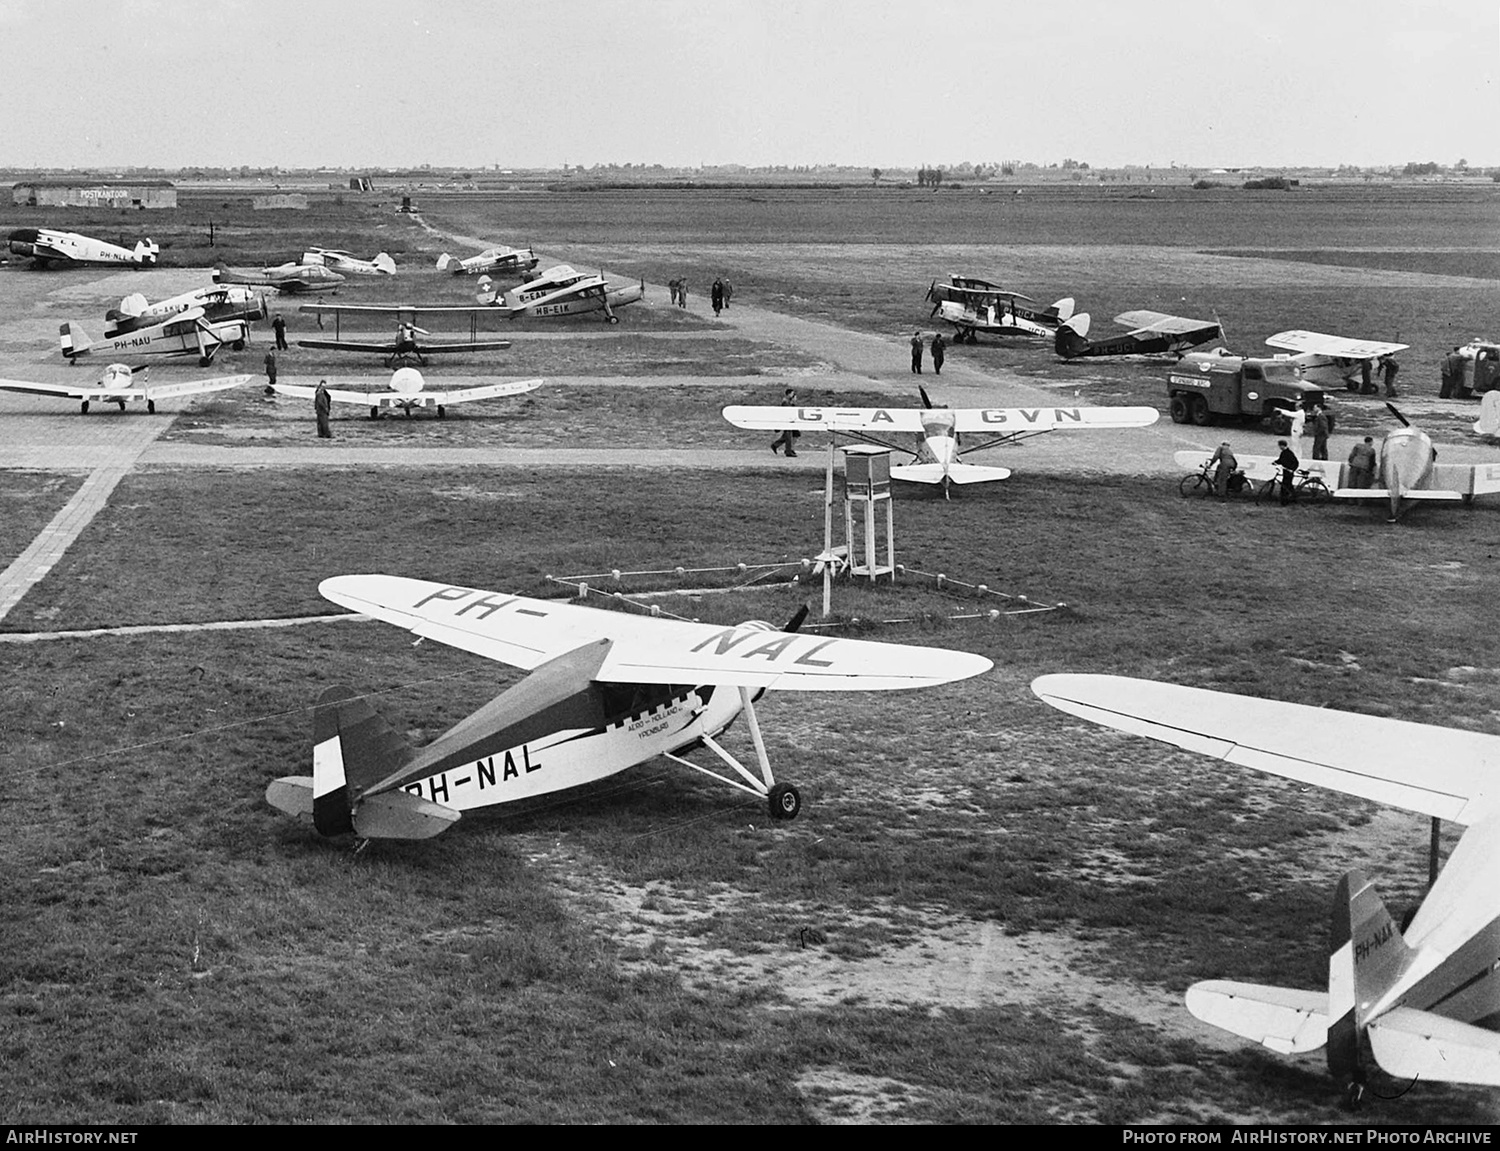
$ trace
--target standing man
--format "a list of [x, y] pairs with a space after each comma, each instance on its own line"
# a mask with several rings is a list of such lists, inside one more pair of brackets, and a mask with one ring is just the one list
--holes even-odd
[[286, 324], [283, 316], [277, 312], [272, 321], [275, 338], [275, 350], [287, 350], [288, 346], [285, 335]]
[[945, 356], [945, 345], [941, 332], [937, 332], [931, 340], [931, 357], [935, 374], [940, 374]]
[[1214, 482], [1215, 495], [1223, 499], [1227, 494], [1229, 478], [1238, 468], [1237, 459], [1233, 453], [1228, 441], [1223, 441], [1214, 453], [1209, 462], [1215, 465]]
[[1348, 464], [1350, 471], [1350, 487], [1358, 489], [1368, 489], [1372, 487], [1376, 464], [1376, 455], [1372, 437], [1366, 436], [1362, 442], [1351, 449], [1348, 459]]
[[1279, 453], [1274, 462], [1280, 473], [1280, 503], [1284, 506], [1291, 502], [1294, 476], [1301, 462], [1289, 447], [1287, 440], [1278, 440]]
[[1396, 398], [1398, 393], [1395, 387], [1395, 380], [1399, 371], [1399, 366], [1391, 355], [1385, 355], [1380, 358], [1385, 394], [1386, 398]]
[[274, 389], [277, 381], [277, 363], [274, 351], [268, 349], [264, 358], [264, 369], [267, 379], [267, 389], [268, 393]]
[[716, 278], [711, 287], [711, 303], [715, 316], [718, 317], [723, 309], [723, 284], [722, 280]]
[[326, 385], [326, 379], [320, 379], [315, 392], [314, 403], [317, 425], [317, 431], [319, 438], [332, 438], [330, 422], [331, 410], [331, 397]]
[[1328, 460], [1328, 438], [1331, 431], [1331, 423], [1330, 418], [1324, 406], [1320, 404], [1315, 407], [1312, 422], [1312, 458], [1316, 460]]
[[[771, 449], [774, 455], [778, 453], [778, 449], [784, 445], [786, 458], [795, 458], [797, 454], [794, 449], [794, 441], [801, 433], [791, 427], [782, 430], [779, 437], [772, 442]], [[795, 407], [797, 402], [796, 391], [789, 386], [784, 389], [782, 406]]]
[[733, 291], [732, 284], [726, 277], [723, 281], [723, 306], [725, 310], [729, 309]]
[[1361, 375], [1360, 394], [1375, 394], [1377, 390], [1372, 381], [1372, 361], [1368, 358], [1361, 360]]
[[911, 372], [915, 374], [921, 374], [924, 344], [919, 332], [915, 332], [910, 342], [911, 354]]
[[1456, 358], [1457, 346], [1443, 357], [1440, 367], [1441, 381], [1439, 398], [1451, 398], [1455, 392], [1454, 369], [1454, 362]]

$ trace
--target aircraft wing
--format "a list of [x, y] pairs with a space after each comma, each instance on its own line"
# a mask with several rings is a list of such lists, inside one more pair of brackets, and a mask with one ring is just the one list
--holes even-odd
[[1218, 329], [1218, 322], [1183, 317], [1149, 310], [1135, 310], [1114, 316], [1115, 322], [1133, 328], [1129, 335], [1187, 335], [1207, 329]]
[[440, 391], [425, 389], [422, 394], [432, 396], [436, 403], [447, 405], [518, 395], [533, 391], [540, 387], [544, 381], [539, 378], [529, 380], [509, 381], [450, 391]]
[[1301, 353], [1312, 353], [1336, 358], [1369, 359], [1392, 354], [1407, 349], [1410, 345], [1361, 340], [1301, 330], [1290, 330], [1273, 335], [1264, 342], [1270, 347]]
[[373, 305], [354, 305], [311, 303], [299, 305], [299, 312], [327, 315], [371, 315], [409, 317], [428, 315], [461, 316], [468, 317], [493, 315], [494, 307], [475, 305], [434, 305], [428, 306], [399, 304]]
[[1005, 433], [1015, 431], [1128, 428], [1149, 426], [1159, 419], [1160, 413], [1153, 407], [1100, 407], [1018, 409], [955, 409], [955, 430], [962, 433], [977, 432]]
[[144, 389], [137, 387], [122, 389], [108, 389], [95, 385], [81, 386], [77, 385], [34, 382], [6, 379], [0, 379], [0, 390], [46, 395], [63, 396], [78, 399], [87, 399], [106, 394], [112, 397], [128, 398], [144, 398], [145, 393]]
[[883, 408], [846, 409], [823, 407], [762, 406], [734, 405], [722, 409], [723, 417], [734, 426], [755, 430], [783, 430], [789, 428], [808, 428], [835, 431], [899, 432], [922, 433], [921, 409]]
[[1494, 807], [1500, 784], [1500, 736], [1131, 678], [1085, 674], [1052, 674], [1033, 680], [1032, 691], [1048, 704], [1101, 725], [1158, 740], [1214, 758], [1435, 817], [1470, 825]]
[[980, 674], [993, 665], [986, 657], [943, 649], [779, 632], [762, 625], [722, 626], [653, 618], [386, 575], [346, 575], [323, 580], [318, 590], [331, 601], [431, 639], [526, 670], [590, 643], [610, 639], [610, 648], [594, 678], [603, 682], [716, 685], [785, 690], [891, 690], [940, 684]]
[[[1275, 466], [1275, 457], [1255, 455], [1236, 455], [1238, 468], [1251, 480], [1261, 481], [1279, 478], [1280, 469]], [[1298, 468], [1320, 477], [1332, 489], [1337, 488], [1341, 467], [1340, 461], [1303, 460]], [[1173, 453], [1175, 463], [1186, 470], [1198, 470], [1211, 458], [1213, 452], [1184, 450]], [[1360, 492], [1366, 489], [1346, 489]]]
[[[389, 397], [397, 393], [382, 390], [370, 391], [353, 391], [329, 388], [328, 390], [331, 401], [369, 406], [372, 402], [377, 403], [384, 397]], [[317, 389], [312, 386], [281, 384], [270, 385], [276, 394], [306, 399], [313, 399]]]
[[157, 385], [150, 385], [142, 392], [153, 400], [157, 399], [198, 394], [225, 390], [246, 384], [253, 378], [249, 375], [238, 375], [190, 381], [181, 381]]
[[422, 356], [437, 354], [491, 351], [502, 351], [512, 347], [511, 340], [493, 340], [491, 341], [441, 342], [424, 341], [419, 346], [418, 350]]
[[[377, 342], [365, 342], [341, 340], [297, 340], [297, 346], [324, 350], [361, 351], [389, 355], [394, 354], [396, 348], [395, 341]], [[427, 350], [424, 345], [423, 352]]]

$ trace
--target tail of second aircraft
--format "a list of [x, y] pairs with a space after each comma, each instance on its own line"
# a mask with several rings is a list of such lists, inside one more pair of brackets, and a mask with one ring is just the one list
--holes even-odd
[[1081, 313], [1067, 319], [1058, 327], [1054, 341], [1054, 347], [1056, 354], [1063, 358], [1071, 358], [1084, 354], [1090, 346], [1087, 336], [1090, 325], [1090, 317], [1088, 313]]
[[1370, 880], [1361, 871], [1351, 870], [1340, 879], [1333, 901], [1329, 945], [1328, 1049], [1327, 1059], [1330, 1072], [1340, 1078], [1361, 1080], [1360, 1041], [1372, 1007], [1410, 965], [1413, 955]]
[[375, 256], [371, 262], [376, 269], [381, 273], [393, 276], [396, 272], [396, 265], [392, 257], [387, 253], [383, 251]]
[[455, 258], [446, 252], [440, 255], [436, 263], [436, 267], [438, 271], [445, 271], [456, 262]]
[[76, 357], [86, 353], [92, 345], [92, 341], [86, 335], [79, 326], [70, 321], [60, 325], [60, 343], [63, 356], [71, 361]]
[[364, 697], [344, 686], [325, 690], [313, 710], [313, 777], [286, 777], [272, 782], [265, 795], [269, 803], [284, 813], [310, 819], [320, 834], [330, 837], [351, 832], [363, 838], [424, 838], [437, 834], [459, 818], [459, 812], [397, 789], [367, 794], [369, 790], [396, 773], [411, 760], [415, 752], [371, 707]]
[[138, 242], [133, 251], [136, 260], [143, 266], [154, 266], [157, 262], [157, 258], [159, 254], [159, 245], [150, 239], [146, 239]]

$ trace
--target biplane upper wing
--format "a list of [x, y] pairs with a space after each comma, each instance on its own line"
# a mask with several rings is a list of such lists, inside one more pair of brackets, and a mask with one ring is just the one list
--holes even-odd
[[1114, 316], [1115, 322], [1131, 328], [1129, 335], [1180, 335], [1185, 336], [1211, 329], [1216, 333], [1220, 326], [1216, 321], [1208, 321], [1147, 310], [1134, 310]]
[[759, 624], [726, 626], [650, 618], [401, 577], [370, 574], [333, 577], [320, 583], [320, 592], [332, 602], [454, 647], [527, 670], [588, 644], [608, 639], [610, 646], [594, 679], [605, 682], [718, 685], [785, 690], [892, 690], [940, 684], [980, 674], [993, 665], [986, 657], [951, 650], [780, 632]]
[[1093, 674], [1050, 674], [1033, 680], [1032, 691], [1051, 706], [1101, 725], [1161, 741], [1217, 759], [1438, 818], [1470, 825], [1494, 809], [1496, 784], [1500, 777], [1500, 736], [1139, 679]]
[[921, 410], [896, 408], [848, 408], [732, 405], [721, 410], [725, 419], [736, 426], [753, 430], [782, 430], [790, 428], [806, 428], [836, 431], [889, 432], [922, 433]]
[[1392, 354], [1407, 349], [1410, 345], [1355, 339], [1321, 333], [1298, 330], [1290, 330], [1270, 336], [1265, 342], [1270, 347], [1301, 353], [1310, 353], [1343, 359], [1369, 359]]

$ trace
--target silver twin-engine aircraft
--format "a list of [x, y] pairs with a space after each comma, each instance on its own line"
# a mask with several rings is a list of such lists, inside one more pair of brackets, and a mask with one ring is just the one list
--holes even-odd
[[141, 240], [131, 249], [83, 235], [49, 229], [26, 228], [13, 230], [8, 237], [9, 250], [14, 254], [31, 257], [38, 267], [117, 264], [142, 267], [156, 266], [160, 246], [150, 239]]

